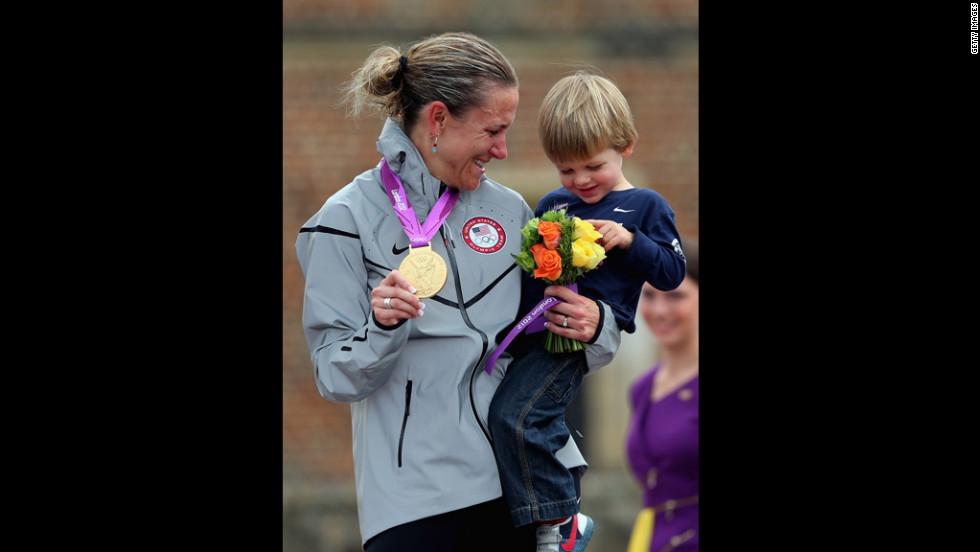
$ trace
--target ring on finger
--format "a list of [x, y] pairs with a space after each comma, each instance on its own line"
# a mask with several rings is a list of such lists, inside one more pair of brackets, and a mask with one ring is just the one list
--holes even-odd
[[391, 307], [390, 303], [392, 298], [390, 297], [386, 297], [384, 301], [384, 306], [386, 309], [390, 309]]
[[567, 328], [568, 326], [567, 321], [568, 323], [568, 318], [569, 317], [565, 316], [562, 325], [562, 327]]

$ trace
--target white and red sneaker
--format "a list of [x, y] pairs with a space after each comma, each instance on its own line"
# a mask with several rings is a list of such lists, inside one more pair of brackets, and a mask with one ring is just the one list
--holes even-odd
[[537, 552], [583, 552], [591, 538], [594, 530], [594, 521], [588, 516], [580, 513], [559, 524], [550, 525], [542, 524], [537, 527]]

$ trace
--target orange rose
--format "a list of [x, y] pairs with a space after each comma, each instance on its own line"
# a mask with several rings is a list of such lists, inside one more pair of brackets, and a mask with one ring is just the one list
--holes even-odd
[[557, 281], [562, 272], [561, 259], [560, 255], [556, 251], [550, 250], [540, 244], [536, 244], [530, 248], [536, 264], [538, 268], [534, 272], [534, 277]]
[[553, 250], [557, 248], [559, 239], [561, 235], [561, 228], [559, 224], [547, 221], [540, 221], [538, 224], [538, 233], [542, 236], [545, 247], [550, 250]]

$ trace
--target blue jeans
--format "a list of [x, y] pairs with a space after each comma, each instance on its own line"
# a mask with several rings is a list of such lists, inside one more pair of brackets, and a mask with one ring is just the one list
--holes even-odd
[[564, 411], [576, 396], [586, 369], [585, 353], [581, 351], [561, 354], [548, 352], [540, 345], [512, 362], [491, 403], [489, 411], [489, 425], [504, 496], [516, 527], [539, 521], [563, 519], [578, 513], [577, 481], [571, 472], [554, 455], [571, 436], [564, 422]]

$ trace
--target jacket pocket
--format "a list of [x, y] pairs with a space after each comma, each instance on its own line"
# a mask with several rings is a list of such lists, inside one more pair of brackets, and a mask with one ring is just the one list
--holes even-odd
[[405, 434], [408, 418], [410, 414], [411, 393], [412, 387], [412, 380], [408, 380], [406, 386], [406, 394], [404, 414], [399, 439], [397, 458], [398, 467], [402, 468], [402, 454]]

